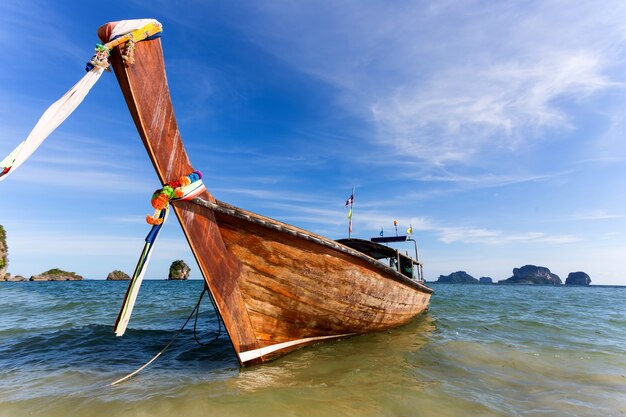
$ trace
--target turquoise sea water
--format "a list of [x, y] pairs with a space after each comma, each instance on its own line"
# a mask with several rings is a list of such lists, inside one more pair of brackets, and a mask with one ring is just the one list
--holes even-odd
[[[128, 283], [122, 282], [89, 281], [81, 282], [0, 283], [0, 416], [341, 416], [626, 416], [626, 288], [573, 288], [458, 285], [436, 285], [429, 312], [399, 329], [310, 346], [265, 365], [240, 370], [225, 333], [207, 348], [195, 344], [190, 325], [167, 352], [150, 367], [126, 383], [113, 387], [107, 384], [139, 367], [165, 346], [190, 313], [202, 289], [202, 282], [145, 281], [126, 335], [117, 339], [111, 330]], [[198, 323], [200, 341], [210, 341], [216, 329], [216, 320], [207, 300]]]

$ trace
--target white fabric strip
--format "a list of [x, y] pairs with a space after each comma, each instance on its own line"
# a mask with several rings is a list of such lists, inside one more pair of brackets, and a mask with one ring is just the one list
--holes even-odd
[[10, 174], [18, 167], [28, 159], [32, 154], [51, 133], [74, 111], [83, 100], [93, 86], [98, 81], [104, 70], [101, 68], [95, 68], [90, 71], [62, 97], [50, 106], [43, 114], [26, 139], [16, 147], [12, 153], [0, 163], [0, 167], [11, 167], [11, 170], [5, 175], [0, 177], [0, 181], [4, 180]]
[[139, 291], [149, 262], [151, 257], [154, 244], [146, 244], [143, 251], [147, 251], [144, 262], [140, 265], [137, 266], [138, 270], [134, 275], [131, 284], [131, 290], [127, 298], [123, 303], [120, 314], [120, 319], [117, 325], [114, 329], [116, 336], [122, 336], [126, 331], [136, 300]]
[[319, 341], [327, 339], [345, 337], [351, 336], [356, 333], [349, 333], [351, 334], [346, 334], [326, 336], [313, 337], [301, 339], [280, 343], [273, 345], [264, 347], [257, 349], [239, 353], [239, 357], [242, 363], [248, 362], [249, 361], [282, 349], [289, 347], [314, 341]]
[[116, 336], [122, 336], [126, 331], [136, 300], [139, 291], [147, 269], [159, 233], [169, 214], [169, 208], [166, 208], [162, 218], [163, 222], [160, 226], [153, 226], [158, 228], [151, 241], [147, 240], [132, 277], [127, 295], [124, 300], [119, 313], [119, 318], [114, 329]]
[[[0, 163], [0, 172], [5, 168], [11, 168], [8, 172], [0, 176], [0, 182], [4, 180], [29, 158], [42, 143], [78, 106], [84, 99], [94, 85], [98, 81], [104, 70], [96, 67], [90, 71], [62, 97], [50, 106], [43, 114], [26, 139], [21, 143], [5, 158]], [[160, 23], [153, 19], [138, 19], [118, 22], [110, 35], [110, 39], [117, 37], [141, 28], [152, 22]]]
[[155, 23], [160, 24], [157, 20], [153, 19], [136, 19], [132, 20], [126, 20], [117, 22], [110, 35], [109, 41], [126, 34], [139, 29], [151, 23]]

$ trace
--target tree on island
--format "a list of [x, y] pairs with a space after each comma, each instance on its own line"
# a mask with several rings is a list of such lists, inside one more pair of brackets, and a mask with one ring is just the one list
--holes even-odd
[[169, 271], [168, 280], [187, 280], [190, 273], [190, 269], [188, 265], [182, 260], [176, 260], [170, 265]]
[[5, 274], [8, 266], [8, 247], [6, 241], [6, 232], [2, 225], [0, 225], [0, 280], [4, 279]]

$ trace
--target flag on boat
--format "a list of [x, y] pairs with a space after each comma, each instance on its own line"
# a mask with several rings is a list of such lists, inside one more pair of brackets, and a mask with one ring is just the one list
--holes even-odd
[[345, 204], [345, 206], [346, 208], [352, 205], [353, 205], [354, 201], [354, 189], [351, 195], [347, 200]]
[[407, 235], [412, 235], [412, 225], [410, 225], [410, 226], [407, 230]]
[[347, 216], [349, 220], [349, 237], [351, 236], [352, 230], [352, 207], [351, 205], [348, 214], [348, 216]]
[[383, 226], [382, 228], [381, 226], [381, 230], [379, 235], [382, 237], [384, 236]]
[[347, 200], [345, 204], [346, 209], [347, 208], [349, 207], [348, 217], [349, 221], [349, 238], [351, 237], [352, 229], [352, 221], [353, 207], [354, 201], [355, 189], [353, 186], [352, 192], [350, 196]]

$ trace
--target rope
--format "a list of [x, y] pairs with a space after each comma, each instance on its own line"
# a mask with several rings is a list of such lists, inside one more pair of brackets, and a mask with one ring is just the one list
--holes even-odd
[[218, 333], [211, 342], [203, 344], [198, 339], [196, 335], [196, 325], [200, 304], [205, 293], [208, 293], [208, 289], [205, 283], [205, 287], [202, 292], [199, 299], [191, 313], [182, 326], [164, 348], [160, 351], [151, 359], [146, 363], [131, 373], [109, 384], [112, 386], [116, 385], [132, 377], [140, 372], [147, 367], [166, 351], [174, 342], [182, 332], [192, 317], [196, 314], [196, 318], [194, 322], [194, 338], [199, 345], [204, 346], [208, 346], [217, 340], [221, 333], [221, 321], [213, 299], [209, 292], [209, 298], [210, 298], [218, 319]]
[[222, 322], [219, 314], [214, 300], [205, 284], [205, 288], [203, 292], [200, 297], [200, 301], [201, 300], [205, 292], [209, 294], [209, 298], [211, 302], [217, 317], [218, 323], [218, 329], [217, 333], [211, 341], [206, 343], [200, 342], [199, 338], [198, 340], [196, 329], [198, 317], [200, 309], [198, 308], [196, 311], [194, 322], [193, 336], [197, 344], [201, 346], [208, 346], [215, 342], [219, 338], [221, 334], [222, 326]]

